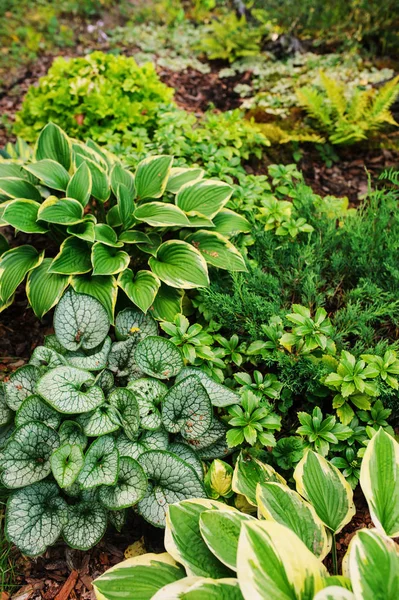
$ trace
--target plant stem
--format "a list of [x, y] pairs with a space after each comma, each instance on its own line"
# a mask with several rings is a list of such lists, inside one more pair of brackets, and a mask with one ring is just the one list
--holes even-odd
[[335, 534], [333, 534], [332, 539], [332, 553], [333, 569], [333, 573], [334, 575], [338, 575], [338, 564], [337, 553], [336, 542], [336, 538]]

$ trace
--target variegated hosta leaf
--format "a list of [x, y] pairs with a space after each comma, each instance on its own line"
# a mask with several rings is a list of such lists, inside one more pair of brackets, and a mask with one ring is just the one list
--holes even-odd
[[52, 453], [59, 445], [59, 437], [58, 433], [49, 427], [39, 422], [31, 422], [20, 427], [15, 432], [8, 442], [1, 455], [0, 460], [0, 468], [2, 471], [1, 481], [6, 487], [15, 488], [26, 486], [43, 479], [51, 472], [50, 461], [50, 457]]
[[0, 381], [0, 427], [8, 424], [12, 420], [13, 416], [13, 412], [9, 407], [6, 402], [5, 395], [5, 389], [4, 384]]
[[124, 340], [131, 337], [135, 339], [138, 342], [148, 336], [156, 336], [158, 333], [158, 326], [156, 321], [149, 315], [147, 315], [140, 311], [131, 308], [127, 308], [118, 313], [115, 323], [115, 332], [118, 340]]
[[15, 424], [17, 428], [33, 421], [38, 421], [54, 429], [58, 429], [61, 421], [61, 415], [55, 410], [43, 401], [39, 395], [33, 395], [24, 400], [24, 401], [18, 410], [15, 416]]
[[119, 464], [119, 454], [115, 445], [115, 441], [110, 435], [102, 436], [97, 439], [91, 444], [86, 453], [83, 467], [79, 474], [78, 481], [81, 485], [83, 489], [88, 489], [103, 485], [114, 485], [117, 480]]
[[173, 161], [173, 157], [165, 155], [160, 155], [158, 156], [152, 156], [145, 159], [138, 164], [135, 177], [135, 186], [136, 188], [137, 200], [143, 200], [149, 198], [160, 198], [163, 194], [165, 190], [170, 171]]
[[396, 545], [393, 541], [374, 530], [363, 529], [356, 532], [350, 543], [348, 552], [344, 559], [346, 573], [350, 578], [355, 598], [360, 600], [397, 600], [399, 593], [399, 556]]
[[83, 501], [79, 503], [68, 507], [68, 521], [63, 530], [63, 537], [67, 544], [73, 548], [86, 551], [98, 543], [102, 538], [105, 533], [107, 525], [107, 511], [97, 502]]
[[354, 594], [349, 590], [345, 588], [341, 587], [337, 585], [331, 585], [321, 590], [314, 596], [314, 600], [355, 600]]
[[104, 395], [107, 396], [111, 392], [114, 387], [114, 377], [112, 372], [108, 369], [104, 369], [104, 370], [100, 372], [97, 376], [95, 380], [95, 385], [99, 387], [103, 390]]
[[172, 433], [176, 433], [180, 432], [183, 438], [188, 439], [198, 439], [209, 429], [212, 423], [213, 415], [213, 409], [208, 395], [200, 380], [194, 375], [190, 375], [172, 387], [165, 396], [162, 403], [162, 418], [165, 429]]
[[158, 430], [162, 423], [162, 418], [158, 406], [168, 390], [167, 386], [157, 379], [147, 378], [141, 378], [129, 383], [127, 388], [133, 392], [138, 404], [140, 416], [140, 426], [145, 430]]
[[199, 523], [201, 536], [214, 556], [231, 570], [237, 571], [237, 556], [238, 542], [242, 524], [250, 520], [255, 521], [254, 517], [237, 511], [221, 510], [206, 510], [201, 513]]
[[235, 466], [232, 483], [232, 488], [235, 493], [245, 496], [248, 502], [253, 505], [257, 506], [256, 492], [258, 483], [265, 483], [270, 481], [285, 484], [286, 482], [271, 466], [262, 462], [247, 452], [241, 451], [237, 459]]
[[48, 347], [44, 346], [37, 346], [34, 350], [30, 359], [29, 364], [39, 367], [43, 367], [52, 368], [63, 365], [67, 365], [67, 362], [63, 355]]
[[147, 490], [147, 478], [143, 469], [137, 461], [129, 457], [121, 457], [119, 461], [119, 468], [118, 479], [115, 485], [111, 486], [102, 486], [99, 491], [99, 498], [103, 505], [110, 510], [119, 510], [137, 504], [144, 496]]
[[54, 315], [54, 327], [57, 337], [64, 347], [72, 351], [82, 348], [88, 350], [95, 348], [102, 343], [108, 332], [110, 324], [109, 318], [107, 312], [100, 302], [93, 297], [86, 294], [77, 294], [72, 288], [68, 288], [56, 307]]
[[180, 351], [173, 343], [166, 339], [158, 336], [148, 336], [140, 342], [137, 346], [135, 354], [135, 359], [138, 366], [143, 372], [152, 377], [160, 379], [168, 379], [177, 375], [183, 366], [183, 359]]
[[304, 543], [312, 553], [322, 560], [326, 557], [331, 548], [331, 541], [323, 524], [317, 515], [314, 509], [308, 502], [304, 501], [298, 493], [292, 490], [287, 486], [276, 482], [258, 483], [256, 498], [260, 515], [265, 519], [275, 521], [291, 529]]
[[166, 553], [158, 554], [150, 553], [130, 558], [116, 565], [107, 571], [93, 582], [93, 586], [96, 594], [97, 600], [131, 600], [133, 590], [137, 600], [151, 600], [155, 593], [162, 588], [167, 585], [185, 577], [184, 569], [179, 565]]
[[213, 406], [222, 407], [240, 403], [240, 396], [235, 392], [215, 381], [202, 370], [194, 367], [184, 367], [177, 376], [176, 381], [177, 382], [190, 375], [195, 375], [200, 379], [202, 384], [206, 390]]
[[118, 430], [120, 426], [119, 423], [119, 416], [115, 408], [106, 403], [104, 403], [93, 411], [89, 413], [84, 413], [78, 417], [78, 423], [82, 428], [85, 435], [89, 437], [95, 437], [111, 433]]
[[206, 432], [200, 439], [185, 440], [182, 438], [178, 438], [178, 441], [182, 441], [190, 446], [193, 450], [197, 452], [199, 456], [202, 456], [202, 451], [205, 450], [214, 444], [225, 438], [227, 427], [220, 421], [214, 418], [210, 427]]
[[167, 450], [169, 443], [169, 437], [167, 432], [163, 430], [160, 430], [155, 432], [149, 431], [145, 432], [137, 441], [132, 441], [126, 436], [120, 433], [116, 439], [116, 446], [121, 457], [124, 456], [130, 457], [136, 460], [143, 454], [151, 450]]
[[9, 381], [5, 385], [5, 398], [7, 405], [16, 412], [26, 398], [34, 394], [36, 390], [36, 384], [41, 374], [41, 370], [39, 368], [32, 365], [27, 365], [20, 368], [10, 375]]
[[170, 171], [170, 175], [167, 184], [166, 190], [171, 193], [176, 194], [181, 189], [184, 184], [193, 183], [201, 179], [204, 175], [204, 170], [199, 168], [187, 168], [173, 167]]
[[126, 522], [127, 513], [126, 509], [121, 509], [123, 510], [112, 510], [108, 512], [108, 517], [109, 521], [119, 533], [121, 532]]
[[61, 413], [70, 414], [82, 413], [91, 411], [104, 402], [104, 396], [102, 390], [98, 387], [94, 385], [94, 377], [87, 371], [67, 366], [61, 366], [47, 372], [39, 381], [37, 385], [37, 392], [52, 406]]
[[79, 350], [72, 352], [68, 352], [65, 356], [66, 360], [71, 366], [92, 371], [103, 370], [107, 365], [107, 361], [112, 342], [110, 337], [107, 336], [104, 341], [98, 347], [91, 350]]
[[133, 337], [120, 342], [113, 343], [108, 358], [108, 368], [114, 373], [116, 377], [128, 377], [133, 379], [137, 379], [143, 374], [136, 363], [135, 354], [137, 343]]
[[14, 492], [7, 503], [5, 530], [8, 539], [16, 545], [22, 553], [32, 556], [37, 556], [45, 552], [48, 546], [54, 544], [58, 539], [67, 520], [68, 505], [58, 494], [58, 486], [54, 483], [40, 482]]
[[368, 503], [373, 523], [389, 537], [399, 537], [399, 443], [381, 428], [369, 442], [362, 461], [360, 479], [361, 487]]
[[166, 519], [165, 548], [174, 559], [183, 564], [188, 575], [219, 578], [231, 576], [232, 572], [222, 563], [218, 559], [208, 547], [201, 534], [200, 527], [200, 517], [206, 511], [211, 510], [238, 513], [234, 508], [213, 500], [195, 498], [197, 499], [182, 501], [170, 506]]
[[41, 131], [36, 143], [35, 156], [37, 161], [48, 159], [54, 160], [63, 166], [68, 171], [71, 164], [71, 144], [69, 139], [63, 130], [57, 125], [51, 122], [50, 122]]
[[332, 532], [337, 533], [351, 520], [356, 510], [353, 501], [353, 492], [349, 484], [338, 469], [319, 454], [309, 450], [297, 466], [294, 473], [297, 490], [302, 496], [312, 504], [319, 518]]
[[204, 477], [204, 472], [203, 465], [201, 461], [193, 449], [191, 449], [188, 445], [181, 443], [174, 442], [170, 444], [167, 448], [168, 451], [176, 455], [192, 467], [195, 471], [200, 480], [202, 481]]
[[136, 439], [140, 424], [140, 417], [138, 404], [132, 392], [126, 388], [117, 388], [108, 396], [108, 401], [115, 410], [119, 417], [119, 421], [124, 430], [124, 431], [128, 438], [134, 440]]
[[183, 598], [189, 600], [243, 600], [243, 596], [240, 589], [237, 579], [233, 578], [214, 579], [190, 576], [166, 586], [157, 592], [152, 598], [152, 600], [167, 600], [171, 598]]
[[59, 430], [60, 441], [61, 445], [67, 443], [71, 445], [79, 445], [84, 452], [88, 442], [87, 437], [84, 433], [80, 425], [75, 421], [69, 421], [67, 420], [62, 423]]
[[50, 459], [51, 469], [54, 477], [61, 488], [65, 488], [71, 486], [75, 481], [80, 471], [83, 466], [84, 460], [83, 452], [81, 446], [77, 445], [63, 444], [51, 455]]
[[164, 527], [167, 510], [168, 506], [180, 500], [195, 497], [200, 498], [205, 496], [205, 491], [193, 468], [173, 454], [165, 451], [155, 450], [142, 454], [139, 458], [139, 462], [143, 468], [149, 481], [148, 489], [145, 496], [138, 504], [139, 513], [148, 521], [155, 526]]

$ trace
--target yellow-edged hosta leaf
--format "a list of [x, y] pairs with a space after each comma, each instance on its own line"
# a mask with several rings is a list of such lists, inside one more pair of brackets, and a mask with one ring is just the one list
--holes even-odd
[[40, 203], [42, 199], [41, 195], [37, 187], [27, 180], [22, 178], [9, 177], [7, 178], [0, 178], [0, 193], [1, 193], [10, 198], [27, 199], [33, 200]]
[[67, 170], [59, 163], [51, 159], [45, 159], [32, 163], [25, 166], [25, 169], [31, 173], [40, 180], [48, 187], [56, 190], [65, 191], [70, 180], [70, 176]]
[[170, 170], [170, 175], [167, 184], [166, 190], [171, 193], [176, 194], [182, 187], [184, 185], [188, 183], [192, 183], [201, 179], [204, 175], [204, 170], [200, 168], [187, 168], [175, 167]]
[[128, 267], [130, 260], [130, 256], [125, 252], [109, 246], [107, 246], [100, 242], [96, 242], [92, 248], [92, 255], [93, 275], [112, 275], [117, 274], [123, 271]]
[[86, 163], [82, 162], [73, 175], [68, 184], [66, 191], [66, 196], [79, 201], [84, 208], [88, 203], [90, 198], [92, 187], [92, 175]]
[[184, 294], [183, 290], [171, 287], [161, 282], [161, 285], [155, 298], [152, 309], [153, 309], [153, 315], [155, 318], [167, 321], [172, 322], [176, 316], [182, 312], [182, 307]]
[[185, 185], [178, 193], [175, 201], [177, 206], [186, 213], [194, 211], [211, 219], [222, 209], [229, 200], [232, 194], [233, 190], [231, 186], [223, 182], [214, 180], [201, 180], [194, 183]]
[[164, 155], [147, 157], [138, 164], [135, 176], [136, 196], [138, 201], [151, 198], [160, 198], [163, 194], [165, 190], [170, 171], [173, 161], [173, 157]]
[[142, 270], [133, 275], [132, 269], [125, 269], [118, 277], [118, 286], [125, 292], [129, 299], [145, 313], [146, 313], [153, 303], [160, 287], [161, 283], [157, 276], [150, 271]]
[[237, 248], [226, 238], [219, 233], [212, 231], [200, 230], [186, 237], [186, 241], [192, 244], [203, 256], [207, 263], [218, 268], [230, 271], [247, 271], [243, 257]]
[[38, 211], [41, 205], [41, 204], [35, 201], [26, 199], [17, 199], [7, 203], [3, 215], [3, 219], [18, 230], [27, 233], [45, 233], [47, 230], [44, 223], [37, 222], [38, 218]]
[[46, 159], [53, 160], [60, 164], [68, 171], [69, 171], [71, 163], [71, 144], [68, 137], [62, 129], [57, 125], [51, 122], [42, 129], [36, 144], [35, 155], [37, 162]]
[[339, 586], [333, 585], [335, 586], [329, 586], [321, 590], [315, 595], [314, 600], [355, 600], [354, 594], [349, 590], [345, 588]]
[[190, 227], [190, 223], [184, 212], [176, 206], [172, 204], [168, 204], [164, 202], [148, 202], [138, 207], [134, 213], [134, 217], [136, 220], [144, 222], [153, 227], [167, 227], [171, 226], [186, 227]]
[[41, 205], [38, 211], [38, 219], [46, 222], [63, 225], [73, 225], [82, 221], [83, 217], [83, 207], [79, 201], [67, 198], [58, 198], [55, 196], [49, 196]]
[[43, 260], [44, 256], [44, 251], [40, 254], [35, 248], [29, 245], [24, 245], [9, 250], [3, 253], [0, 259], [0, 298], [5, 304], [29, 272], [39, 266]]
[[77, 153], [75, 157], [78, 168], [84, 161], [90, 171], [92, 182], [91, 193], [94, 197], [101, 202], [107, 201], [110, 195], [111, 191], [107, 174], [105, 170], [95, 161], [85, 157]]
[[180, 598], [186, 600], [244, 600], [237, 579], [231, 578], [227, 578], [215, 579], [190, 576], [168, 585], [161, 589], [153, 596], [152, 600], [174, 600]]
[[90, 247], [84, 240], [72, 236], [67, 238], [66, 238], [60, 247], [60, 251], [53, 260], [49, 268], [49, 272], [67, 275], [81, 274], [86, 273], [92, 270]]
[[29, 302], [38, 318], [41, 319], [51, 308], [57, 304], [69, 282], [69, 276], [50, 273], [47, 271], [52, 262], [52, 258], [45, 258], [39, 266], [29, 272], [27, 280], [26, 291]]
[[270, 481], [275, 481], [284, 484], [286, 483], [285, 479], [278, 474], [270, 465], [263, 463], [245, 451], [241, 451], [237, 459], [234, 470], [232, 484], [232, 488], [235, 493], [245, 496], [250, 504], [257, 506], [256, 492], [258, 483], [264, 483]]
[[169, 286], [178, 288], [189, 289], [209, 286], [209, 280], [206, 262], [201, 254], [192, 245], [180, 240], [170, 240], [160, 245], [157, 251], [156, 257], [150, 257], [149, 262], [151, 269], [158, 278]]
[[251, 226], [245, 217], [229, 209], [224, 208], [213, 219], [215, 229], [212, 230], [229, 237], [237, 234], [243, 232], [247, 233], [251, 231]]

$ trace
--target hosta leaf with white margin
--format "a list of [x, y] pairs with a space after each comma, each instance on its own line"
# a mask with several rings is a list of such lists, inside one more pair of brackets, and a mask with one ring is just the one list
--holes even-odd
[[110, 510], [118, 510], [136, 505], [144, 496], [147, 490], [147, 478], [143, 469], [137, 461], [129, 457], [121, 457], [119, 461], [119, 468], [118, 479], [115, 485], [111, 486], [102, 486], [99, 491], [99, 498], [103, 505]]
[[360, 600], [396, 600], [399, 596], [399, 556], [396, 544], [388, 538], [380, 534], [375, 530], [364, 529], [356, 532], [349, 545], [348, 551], [344, 559], [345, 574], [350, 578], [355, 598]]
[[134, 176], [131, 172], [121, 166], [123, 165], [117, 162], [113, 165], [110, 176], [111, 182], [111, 186], [115, 196], [117, 196], [118, 186], [121, 185], [125, 186], [131, 194], [132, 199], [134, 199], [135, 193], [135, 189]]
[[104, 507], [98, 502], [82, 501], [77, 504], [68, 506], [68, 520], [63, 529], [63, 537], [65, 541], [70, 547], [84, 551], [86, 551], [98, 543], [102, 538], [105, 533], [107, 525], [107, 513]]
[[9, 250], [2, 254], [0, 261], [0, 299], [6, 302], [12, 295], [20, 284], [24, 279], [28, 272], [40, 265], [44, 257], [44, 252], [40, 253], [32, 246], [28, 245], [24, 245]]
[[55, 196], [49, 196], [41, 205], [38, 212], [38, 219], [46, 222], [63, 225], [73, 225], [79, 223], [83, 218], [83, 207], [78, 200], [66, 198], [58, 198]]
[[176, 456], [166, 451], [152, 450], [141, 455], [138, 460], [145, 472], [149, 481], [149, 485], [145, 497], [138, 503], [138, 512], [151, 524], [158, 527], [164, 527], [167, 510], [169, 505], [181, 500], [194, 497], [199, 498], [205, 497], [205, 491], [193, 468]]
[[160, 198], [163, 194], [165, 190], [170, 171], [173, 161], [173, 157], [164, 155], [149, 157], [143, 160], [138, 164], [135, 175], [135, 183], [137, 200], [141, 200], [151, 198]]
[[259, 514], [265, 519], [275, 521], [291, 529], [304, 543], [307, 547], [314, 555], [323, 560], [329, 552], [331, 548], [331, 536], [328, 536], [326, 529], [313, 508], [308, 502], [304, 501], [298, 493], [292, 490], [287, 486], [276, 482], [258, 483], [256, 496]]
[[257, 507], [257, 484], [275, 481], [274, 482], [286, 484], [285, 479], [278, 474], [271, 466], [262, 462], [247, 452], [241, 451], [237, 459], [234, 470], [232, 484], [232, 488], [235, 493], [245, 496], [248, 502]]
[[130, 256], [125, 252], [116, 248], [113, 248], [97, 241], [93, 246], [92, 249], [91, 259], [93, 267], [93, 275], [97, 276], [112, 275], [117, 274], [125, 270], [128, 266], [130, 262]]
[[186, 213], [196, 212], [211, 219], [222, 209], [229, 200], [233, 191], [232, 187], [226, 183], [214, 180], [200, 180], [200, 181], [190, 184], [184, 186], [178, 193], [175, 201], [177, 206]]
[[39, 191], [33, 184], [26, 180], [12, 177], [7, 178], [0, 178], [0, 193], [11, 198], [26, 199], [33, 200], [39, 203], [43, 200]]
[[200, 180], [204, 175], [205, 171], [200, 168], [186, 168], [174, 167], [171, 168], [169, 177], [166, 188], [166, 191], [176, 194], [183, 186], [189, 183], [193, 183]]
[[104, 341], [98, 347], [91, 350], [83, 350], [81, 349], [73, 352], [69, 351], [64, 355], [69, 365], [86, 370], [95, 371], [104, 369], [107, 365], [107, 361], [112, 343], [111, 338], [107, 336]]
[[171, 388], [163, 399], [162, 404], [162, 418], [163, 424], [166, 430], [172, 433], [181, 433], [182, 437], [186, 439], [198, 439], [210, 428], [213, 418], [213, 409], [208, 395], [200, 380], [194, 375], [190, 375], [176, 384]]
[[13, 418], [14, 413], [9, 407], [6, 402], [5, 395], [5, 391], [4, 384], [0, 381], [0, 427], [8, 424]]
[[199, 251], [185, 241], [179, 240], [169, 240], [158, 246], [156, 257], [149, 258], [149, 265], [156, 276], [165, 283], [172, 287], [187, 289], [206, 287], [209, 285], [209, 279], [207, 266], [205, 260]]
[[137, 365], [143, 372], [152, 377], [160, 379], [168, 379], [177, 375], [183, 366], [183, 359], [180, 351], [173, 343], [166, 339], [158, 336], [148, 336], [138, 343], [135, 353], [135, 358]]
[[199, 230], [185, 238], [187, 242], [191, 243], [203, 256], [207, 262], [213, 266], [230, 271], [247, 271], [243, 257], [237, 248], [226, 238], [219, 233], [213, 231]]
[[105, 403], [104, 403], [91, 412], [79, 415], [78, 422], [86, 436], [95, 437], [111, 433], [119, 429], [119, 417], [115, 408]]
[[231, 576], [232, 572], [222, 563], [218, 559], [208, 547], [201, 534], [200, 527], [200, 518], [203, 513], [208, 510], [222, 511], [238, 513], [237, 509], [213, 500], [196, 498], [197, 499], [181, 501], [170, 506], [166, 519], [165, 548], [174, 559], [184, 565], [188, 575], [219, 578]]
[[61, 425], [59, 429], [60, 443], [62, 444], [66, 443], [72, 445], [79, 445], [84, 452], [88, 442], [87, 437], [84, 433], [80, 425], [75, 421], [71, 421], [65, 420]]
[[315, 594], [324, 587], [324, 579], [327, 575], [327, 571], [321, 561], [315, 557], [300, 539], [289, 529], [278, 523], [270, 521], [253, 521], [242, 524], [238, 547], [237, 562], [238, 569], [237, 574], [241, 590], [246, 600], [263, 600], [267, 598], [301, 600], [313, 600]]
[[203, 386], [206, 390], [213, 406], [222, 407], [240, 403], [240, 395], [231, 390], [227, 387], [215, 381], [202, 370], [194, 367], [184, 367], [179, 373], [176, 379], [177, 382], [190, 375], [196, 375], [200, 380]]
[[212, 554], [221, 562], [233, 571], [237, 571], [237, 556], [238, 542], [242, 524], [255, 518], [247, 514], [236, 511], [230, 511], [221, 509], [219, 510], [206, 510], [201, 513], [199, 523], [201, 535]]
[[81, 348], [88, 350], [95, 348], [102, 343], [108, 332], [110, 323], [106, 310], [98, 300], [91, 296], [86, 294], [77, 294], [73, 289], [69, 288], [59, 302], [54, 314], [54, 327], [56, 335], [63, 346], [69, 350], [75, 351]]
[[65, 239], [60, 246], [60, 251], [53, 260], [48, 270], [49, 273], [52, 273], [64, 275], [73, 275], [86, 273], [92, 270], [90, 248], [87, 242], [72, 236]]
[[61, 415], [55, 410], [47, 404], [37, 395], [32, 395], [23, 401], [15, 416], [15, 425], [17, 428], [34, 421], [40, 422], [54, 429], [58, 429], [61, 422]]
[[167, 585], [185, 577], [185, 570], [174, 561], [170, 555], [166, 553], [158, 554], [149, 553], [133, 557], [119, 563], [107, 571], [92, 583], [98, 600], [131, 600], [133, 589], [136, 600], [151, 600], [156, 592]]
[[7, 405], [16, 412], [24, 400], [35, 393], [36, 389], [36, 384], [41, 375], [41, 371], [39, 368], [32, 365], [25, 365], [10, 375], [8, 382], [5, 385], [5, 398]]
[[128, 377], [133, 379], [137, 379], [143, 375], [142, 371], [138, 367], [135, 360], [135, 352], [137, 344], [136, 340], [133, 337], [126, 340], [112, 344], [111, 350], [108, 357], [108, 368], [118, 377]]
[[353, 490], [340, 471], [320, 455], [308, 450], [295, 469], [294, 474], [297, 490], [302, 496], [312, 504], [319, 518], [334, 533], [339, 532], [346, 524], [350, 522], [356, 511], [353, 501]]
[[146, 313], [153, 303], [160, 287], [161, 283], [157, 276], [150, 271], [144, 270], [138, 271], [135, 275], [131, 269], [125, 269], [118, 277], [118, 285], [125, 293], [131, 301], [145, 313]]
[[212, 230], [228, 237], [235, 235], [242, 232], [247, 233], [251, 231], [251, 226], [245, 217], [229, 209], [223, 208], [213, 219], [214, 227]]
[[5, 208], [3, 215], [3, 220], [18, 230], [27, 233], [46, 233], [48, 230], [44, 223], [37, 222], [38, 218], [38, 211], [41, 205], [33, 200], [21, 199], [10, 201]]
[[106, 310], [110, 321], [113, 325], [114, 319], [115, 306], [116, 304], [118, 291], [116, 278], [112, 276], [95, 276], [91, 274], [84, 275], [74, 276], [71, 279], [71, 284], [75, 291], [80, 294], [86, 294], [94, 297], [101, 303]]
[[160, 590], [153, 596], [152, 600], [166, 600], [172, 598], [183, 598], [187, 600], [243, 600], [243, 596], [240, 590], [237, 579], [233, 578], [228, 578], [218, 579], [195, 577], [191, 576], [166, 586]]
[[44, 183], [44, 185], [50, 188], [61, 191], [65, 191], [68, 185], [70, 178], [68, 171], [59, 163], [54, 160], [48, 159], [44, 159], [24, 166], [24, 168]]
[[203, 464], [197, 455], [194, 450], [187, 445], [182, 443], [175, 442], [168, 445], [167, 450], [172, 453], [176, 455], [188, 464], [194, 469], [199, 479], [203, 481], [204, 473]]
[[114, 229], [107, 224], [103, 223], [95, 223], [95, 240], [102, 243], [106, 246], [114, 248], [121, 248], [123, 245], [123, 243], [118, 241], [118, 237]]
[[100, 437], [93, 442], [88, 449], [85, 455], [84, 465], [78, 476], [78, 481], [81, 485], [83, 489], [89, 489], [103, 485], [113, 485], [117, 482], [119, 463], [119, 454], [116, 448], [114, 439], [108, 435]]
[[130, 439], [135, 440], [140, 426], [140, 417], [138, 403], [132, 392], [126, 388], [116, 388], [108, 397], [108, 401], [111, 406], [115, 408], [121, 425], [123, 428], [125, 433]]
[[128, 383], [127, 388], [132, 391], [138, 405], [140, 417], [140, 427], [147, 430], [158, 430], [162, 423], [162, 418], [158, 407], [168, 391], [167, 386], [157, 379], [141, 378]]
[[91, 173], [86, 163], [82, 162], [69, 181], [66, 190], [66, 196], [78, 200], [84, 208], [88, 203], [90, 198], [92, 187], [92, 178]]
[[95, 239], [95, 222], [91, 215], [87, 214], [78, 224], [67, 226], [67, 233], [82, 240], [87, 242], [94, 243]]
[[156, 336], [158, 333], [158, 327], [157, 323], [150, 315], [146, 315], [139, 311], [133, 308], [126, 308], [118, 313], [115, 323], [115, 333], [118, 340], [125, 340], [131, 337], [135, 339], [137, 342], [148, 336]]
[[142, 244], [151, 245], [151, 239], [148, 235], [143, 232], [133, 229], [124, 231], [119, 235], [118, 239], [125, 244]]
[[176, 206], [172, 204], [168, 204], [164, 202], [149, 202], [137, 207], [134, 213], [134, 217], [137, 221], [141, 221], [153, 227], [167, 227], [171, 226], [184, 227], [190, 227], [190, 222], [184, 212]]
[[345, 588], [341, 587], [337, 585], [330, 585], [327, 587], [322, 589], [315, 595], [313, 600], [355, 600], [354, 594], [349, 590]]
[[39, 266], [29, 272], [26, 287], [26, 291], [29, 302], [33, 309], [37, 317], [41, 319], [52, 307], [56, 305], [68, 285], [69, 279], [67, 275], [49, 273], [48, 270], [52, 262], [52, 258], [45, 258]]
[[167, 450], [169, 445], [169, 437], [167, 432], [163, 430], [153, 432], [148, 431], [141, 435], [137, 441], [132, 441], [124, 434], [118, 434], [116, 441], [116, 446], [121, 457], [123, 456], [127, 456], [137, 460], [141, 455], [150, 450]]
[[184, 294], [183, 290], [171, 287], [161, 282], [161, 285], [156, 296], [152, 307], [153, 315], [158, 319], [165, 320], [172, 323], [177, 314], [182, 313], [182, 305]]
[[116, 194], [118, 205], [119, 213], [122, 223], [124, 229], [128, 229], [135, 222], [135, 218], [133, 215], [135, 208], [134, 197], [134, 193], [127, 186], [123, 184], [119, 184], [116, 190]]
[[14, 488], [23, 487], [44, 479], [50, 473], [51, 469], [49, 460], [52, 453], [59, 445], [59, 436], [57, 432], [43, 423], [34, 421], [23, 425], [15, 431], [12, 437], [7, 443], [0, 457], [0, 467], [2, 471], [1, 480], [4, 485], [9, 488]]
[[76, 154], [76, 165], [79, 167], [84, 161], [90, 171], [92, 180], [92, 187], [91, 192], [92, 196], [101, 202], [104, 202], [108, 200], [111, 192], [108, 179], [107, 174], [103, 168], [95, 162], [88, 158], [84, 158], [80, 155]]
[[59, 447], [50, 457], [51, 470], [55, 479], [61, 488], [65, 488], [71, 486], [75, 481], [84, 463], [83, 451], [80, 445], [71, 445], [67, 443]]
[[50, 121], [42, 130], [36, 143], [35, 156], [36, 160], [50, 159], [59, 163], [68, 171], [71, 165], [71, 144], [65, 132], [58, 126]]
[[65, 365], [67, 364], [66, 358], [54, 350], [45, 346], [37, 346], [34, 350], [28, 363], [38, 367], [54, 368], [58, 366]]
[[381, 428], [368, 443], [362, 462], [360, 476], [361, 487], [367, 501], [373, 522], [379, 530], [391, 537], [399, 537], [399, 443]]
[[104, 395], [101, 389], [94, 385], [94, 376], [87, 371], [67, 366], [61, 366], [53, 369], [44, 374], [38, 382], [37, 387], [37, 392], [52, 406], [61, 413], [69, 414], [84, 413], [93, 410], [104, 402]]
[[48, 547], [57, 541], [67, 520], [68, 505], [59, 495], [59, 488], [55, 483], [45, 482], [40, 482], [14, 492], [8, 500], [6, 512], [5, 527], [7, 538], [17, 546], [21, 552], [30, 556], [37, 556], [45, 552]]

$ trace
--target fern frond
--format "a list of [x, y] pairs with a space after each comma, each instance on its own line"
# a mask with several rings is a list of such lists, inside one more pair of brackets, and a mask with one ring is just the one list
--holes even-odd
[[364, 90], [356, 89], [351, 98], [348, 104], [347, 117], [350, 122], [358, 121], [364, 118], [371, 103], [373, 98], [373, 94], [372, 90]]
[[[392, 122], [396, 124], [389, 110], [399, 95], [399, 76], [397, 76], [383, 86], [379, 90], [375, 95], [372, 105], [369, 112], [370, 118], [380, 121], [381, 116], [384, 115], [384, 120], [387, 122]], [[389, 112], [391, 120], [387, 120], [387, 112]]]
[[318, 120], [323, 125], [328, 128], [331, 124], [331, 117], [329, 108], [322, 94], [320, 93], [314, 88], [307, 86], [297, 90], [297, 95], [300, 106], [306, 109], [310, 116]]
[[321, 70], [320, 74], [320, 78], [325, 91], [330, 102], [332, 110], [337, 113], [340, 117], [344, 116], [347, 110], [347, 101], [345, 95], [345, 87], [344, 85], [329, 77], [323, 72]]

